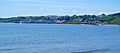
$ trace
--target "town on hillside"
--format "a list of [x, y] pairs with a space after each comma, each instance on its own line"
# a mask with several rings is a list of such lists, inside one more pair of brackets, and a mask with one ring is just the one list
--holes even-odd
[[[116, 20], [114, 23], [114, 21], [116, 18], [114, 17], [118, 16], [117, 18], [120, 17], [120, 15], [118, 14], [120, 14], [120, 13], [116, 13], [117, 14], [119, 15], [116, 15], [115, 14], [105, 15], [104, 13], [102, 14], [97, 16], [95, 15], [81, 15], [77, 16], [79, 15], [67, 16], [69, 15], [63, 16], [52, 15], [44, 16], [22, 16], [7, 18], [0, 18], [0, 22], [3, 23], [37, 23], [46, 24], [120, 24], [119, 22], [117, 23], [116, 22]], [[114, 15], [116, 16], [113, 16]]]

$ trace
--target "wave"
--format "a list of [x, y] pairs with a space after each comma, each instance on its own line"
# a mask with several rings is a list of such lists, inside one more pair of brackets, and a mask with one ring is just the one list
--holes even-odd
[[104, 53], [110, 50], [111, 49], [96, 49], [98, 50], [93, 50], [80, 52], [71, 52], [74, 53]]
[[23, 49], [21, 48], [12, 48], [10, 49], [0, 49], [0, 51], [7, 51], [14, 50]]

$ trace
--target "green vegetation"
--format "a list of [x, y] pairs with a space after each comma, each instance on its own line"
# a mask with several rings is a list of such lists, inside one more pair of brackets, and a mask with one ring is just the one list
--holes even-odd
[[46, 16], [22, 16], [18, 17], [4, 18], [0, 18], [0, 22], [3, 23], [21, 23], [19, 22], [26, 23], [45, 23], [52, 24], [50, 23], [57, 24], [57, 23], [64, 24], [120, 24], [120, 13], [116, 13], [114, 14], [107, 15], [103, 14], [98, 16], [94, 15], [79, 15], [67, 16], [69, 15], [63, 16], [58, 16], [54, 15]]
[[120, 24], [120, 12], [118, 13], [108, 15], [104, 18], [97, 18], [98, 21], [108, 22], [108, 24]]

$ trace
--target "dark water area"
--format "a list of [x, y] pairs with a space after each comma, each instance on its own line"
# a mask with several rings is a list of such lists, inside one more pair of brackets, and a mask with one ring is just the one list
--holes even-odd
[[54, 24], [2, 24], [1, 22], [0, 27], [0, 53], [120, 53], [120, 26], [101, 26], [83, 25], [76, 25]]

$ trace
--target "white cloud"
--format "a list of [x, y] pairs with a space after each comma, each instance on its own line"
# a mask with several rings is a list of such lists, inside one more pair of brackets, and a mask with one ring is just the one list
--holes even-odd
[[106, 12], [100, 12], [100, 14], [104, 14], [102, 13], [106, 14]]
[[79, 11], [77, 10], [73, 10], [74, 13], [75, 11], [75, 13]]
[[45, 0], [47, 1], [43, 0], [6, 0], [9, 1], [14, 2], [18, 2], [28, 5], [36, 5], [34, 6], [41, 5], [45, 5], [50, 6], [63, 7], [67, 7], [80, 8], [84, 8], [89, 7], [84, 4], [86, 3], [72, 3], [66, 2], [68, 3], [62, 2], [49, 1]]
[[63, 9], [59, 9], [59, 11], [63, 11]]
[[55, 2], [48, 1], [42, 0], [8, 0], [6, 1], [18, 2], [34, 2], [45, 3], [57, 3]]

